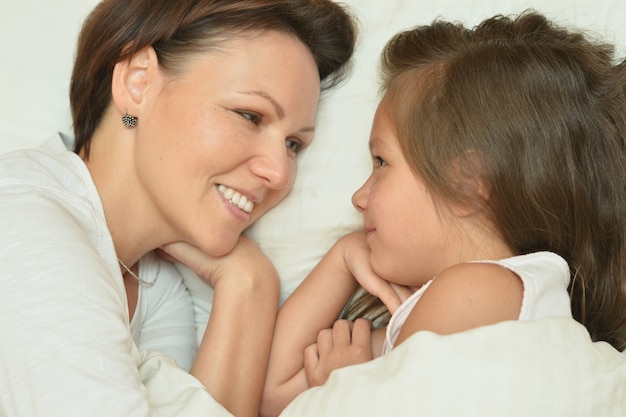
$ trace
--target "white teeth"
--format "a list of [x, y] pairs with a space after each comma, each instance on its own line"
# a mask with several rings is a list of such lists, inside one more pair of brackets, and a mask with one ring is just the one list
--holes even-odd
[[219, 186], [225, 190], [221, 192], [223, 193], [223, 195], [229, 200], [231, 199], [235, 191], [229, 188], [223, 187], [225, 186]]
[[232, 189], [220, 184], [217, 189], [224, 195], [224, 197], [228, 200], [234, 205], [240, 209], [248, 213], [252, 211], [254, 207], [254, 202], [248, 201], [246, 197], [242, 195], [238, 192]]

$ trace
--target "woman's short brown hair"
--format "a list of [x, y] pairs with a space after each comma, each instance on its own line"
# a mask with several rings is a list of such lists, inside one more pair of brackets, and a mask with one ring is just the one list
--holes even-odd
[[111, 0], [105, 0], [98, 4], [85, 21], [79, 38], [76, 57], [70, 85], [70, 100], [74, 127], [75, 143], [74, 151], [88, 154], [90, 139], [111, 100], [111, 82], [113, 69], [116, 63], [127, 59], [142, 48], [152, 45], [158, 55], [160, 65], [164, 70], [173, 72], [186, 56], [216, 47], [223, 41], [238, 35], [263, 32], [273, 30], [294, 35], [306, 45], [314, 57], [324, 89], [335, 85], [345, 77], [353, 51], [356, 37], [356, 23], [345, 8], [330, 0]]

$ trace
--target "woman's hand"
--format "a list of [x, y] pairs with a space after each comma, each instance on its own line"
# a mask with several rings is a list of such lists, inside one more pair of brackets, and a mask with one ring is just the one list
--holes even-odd
[[215, 290], [211, 313], [197, 356], [190, 373], [202, 382], [214, 398], [236, 416], [257, 416], [266, 374], [279, 297], [279, 284], [278, 273], [270, 261], [262, 252], [256, 243], [241, 235], [232, 251], [223, 256], [213, 257], [186, 243], [173, 243], [162, 248], [166, 256], [189, 267]]
[[[273, 269], [273, 265], [262, 252], [256, 243], [244, 236], [240, 236], [239, 240], [233, 249], [228, 254], [218, 257], [213, 257], [208, 255], [196, 247], [186, 242], [177, 242], [166, 245], [160, 248], [159, 254], [170, 261], [178, 262], [183, 264], [192, 270], [205, 282], [214, 289], [218, 282], [223, 278], [233, 277], [235, 279], [245, 271], [256, 271], [262, 269]], [[264, 275], [259, 277], [263, 279]]]
[[343, 246], [343, 251], [344, 261], [349, 271], [362, 287], [371, 294], [381, 299], [389, 311], [393, 314], [402, 303], [405, 300], [412, 294], [409, 288], [392, 283], [381, 277], [372, 269], [370, 261], [370, 248], [366, 241], [366, 236], [364, 232], [355, 232], [345, 236], [340, 241]]
[[337, 320], [331, 329], [323, 329], [318, 333], [317, 342], [306, 348], [304, 352], [304, 370], [309, 387], [318, 386], [324, 384], [333, 370], [347, 366], [367, 362], [373, 358], [371, 339], [371, 321], [360, 318], [353, 323], [347, 320]]

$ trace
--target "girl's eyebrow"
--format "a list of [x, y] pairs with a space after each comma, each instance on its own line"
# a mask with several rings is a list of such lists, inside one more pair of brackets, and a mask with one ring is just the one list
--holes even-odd
[[373, 153], [374, 149], [375, 148], [379, 149], [384, 148], [382, 149], [386, 148], [384, 141], [377, 137], [373, 137], [375, 138], [370, 139], [369, 144], [370, 153]]

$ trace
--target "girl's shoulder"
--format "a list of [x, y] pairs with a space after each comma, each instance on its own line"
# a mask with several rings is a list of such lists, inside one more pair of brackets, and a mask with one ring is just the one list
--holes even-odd
[[499, 260], [490, 260], [478, 261], [474, 263], [483, 263], [498, 264], [514, 271], [527, 270], [535, 269], [536, 270], [550, 270], [556, 272], [560, 272], [565, 274], [569, 274], [569, 267], [567, 261], [562, 257], [554, 252], [544, 251], [538, 251]]
[[510, 304], [512, 300], [519, 300], [520, 305], [527, 285], [535, 286], [539, 284], [543, 287], [550, 286], [561, 288], [567, 288], [570, 277], [570, 270], [567, 262], [555, 252], [540, 251], [498, 260], [488, 260], [465, 263], [454, 265], [439, 273], [422, 297], [421, 302], [430, 297], [436, 301], [445, 299], [447, 304], [455, 303], [460, 308], [471, 308], [478, 305], [496, 307], [502, 304]]
[[446, 304], [456, 303], [461, 308], [471, 308], [477, 305], [486, 305], [498, 303], [502, 300], [508, 299], [512, 296], [520, 296], [520, 303], [523, 292], [523, 284], [519, 276], [514, 270], [503, 264], [488, 262], [474, 262], [454, 265], [439, 273], [422, 297], [422, 303], [426, 297], [437, 299], [443, 298], [447, 300]]
[[481, 326], [518, 318], [524, 294], [524, 285], [518, 275], [510, 269], [497, 263], [476, 262], [459, 264], [450, 267], [438, 274], [425, 291], [408, 316], [398, 337], [397, 344], [417, 331], [426, 330], [441, 334], [455, 333]]

